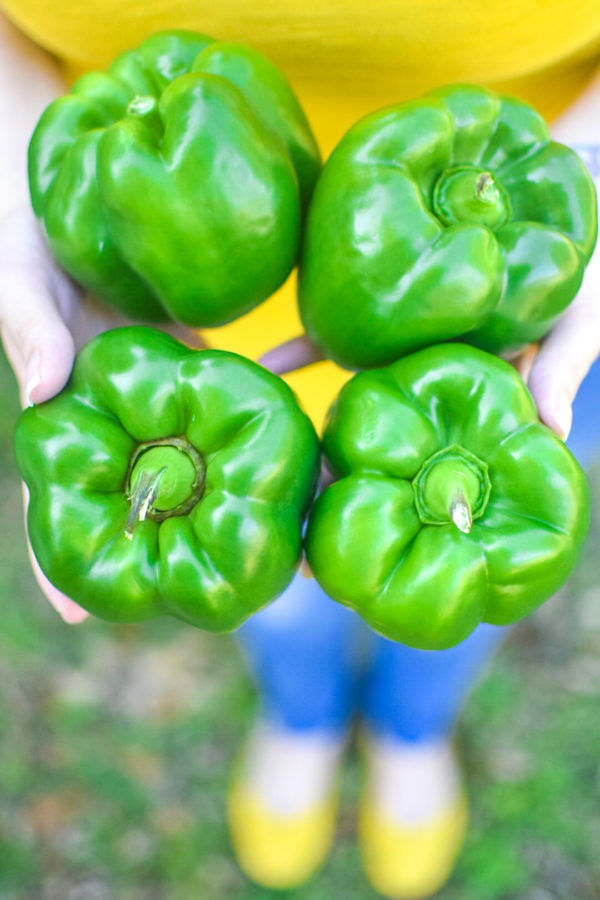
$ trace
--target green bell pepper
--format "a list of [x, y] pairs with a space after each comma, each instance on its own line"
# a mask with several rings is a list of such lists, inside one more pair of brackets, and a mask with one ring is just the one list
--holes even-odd
[[334, 599], [355, 609], [374, 629], [389, 638], [422, 649], [442, 649], [459, 643], [482, 621], [500, 625], [518, 621], [554, 593], [570, 574], [589, 525], [589, 498], [586, 478], [577, 461], [556, 435], [538, 421], [535, 405], [519, 375], [508, 363], [479, 349], [457, 343], [428, 347], [385, 368], [359, 373], [343, 387], [326, 423], [323, 442], [328, 465], [339, 478], [321, 494], [311, 510], [306, 539], [307, 560], [319, 584]]
[[512, 348], [543, 337], [576, 294], [596, 240], [597, 220], [595, 189], [585, 166], [573, 151], [551, 140], [547, 126], [534, 109], [519, 101], [473, 86], [452, 86], [433, 91], [423, 98], [376, 112], [359, 121], [344, 137], [327, 162], [315, 190], [308, 217], [300, 267], [299, 304], [305, 330], [327, 355], [347, 367], [365, 368], [386, 364], [423, 346], [458, 337], [491, 351]]
[[117, 58], [107, 71], [84, 74], [67, 95], [51, 102], [37, 125], [29, 148], [29, 179], [33, 206], [45, 229], [51, 249], [62, 266], [87, 289], [130, 317], [147, 321], [175, 320], [194, 326], [220, 325], [250, 310], [280, 287], [295, 264], [299, 246], [303, 208], [307, 203], [320, 167], [318, 148], [295, 94], [279, 70], [260, 54], [241, 44], [222, 42], [190, 31], [160, 32]]
[[303, 519], [315, 488], [319, 455], [318, 439], [307, 416], [300, 409], [291, 390], [281, 379], [249, 360], [221, 350], [193, 351], [160, 332], [137, 325], [104, 333], [88, 344], [77, 358], [69, 384], [55, 399], [24, 410], [16, 425], [16, 459], [29, 491], [28, 530], [35, 556], [50, 582], [97, 616], [111, 621], [134, 622], [167, 613], [207, 630], [228, 631], [280, 594], [290, 581], [299, 562]]

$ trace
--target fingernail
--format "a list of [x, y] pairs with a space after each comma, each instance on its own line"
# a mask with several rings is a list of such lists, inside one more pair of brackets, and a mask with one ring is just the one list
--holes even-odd
[[33, 406], [33, 401], [31, 398], [31, 394], [40, 383], [41, 379], [40, 365], [41, 361], [39, 352], [35, 351], [28, 362], [26, 370], [26, 376], [25, 397], [27, 406]]
[[558, 395], [555, 402], [553, 414], [555, 422], [558, 427], [561, 438], [566, 441], [571, 429], [572, 423], [572, 406], [569, 396], [565, 391], [561, 391]]

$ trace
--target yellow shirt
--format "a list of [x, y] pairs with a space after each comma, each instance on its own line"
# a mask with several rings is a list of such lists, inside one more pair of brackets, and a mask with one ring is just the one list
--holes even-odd
[[[418, 95], [435, 86], [460, 80], [481, 83], [531, 102], [551, 120], [578, 94], [600, 61], [600, 0], [423, 0], [263, 0], [251, 3], [224, 0], [218, 5], [207, 0], [82, 0], [0, 0], [5, 12], [26, 33], [61, 59], [70, 78], [89, 68], [105, 68], [117, 53], [139, 43], [148, 33], [168, 28], [191, 28], [217, 37], [248, 42], [275, 62], [289, 78], [304, 107], [325, 156], [352, 123], [371, 110]], [[278, 293], [244, 318], [208, 333], [207, 342], [256, 358], [270, 347], [301, 333], [292, 278]], [[347, 375], [330, 362], [321, 362], [287, 377], [317, 424]]]

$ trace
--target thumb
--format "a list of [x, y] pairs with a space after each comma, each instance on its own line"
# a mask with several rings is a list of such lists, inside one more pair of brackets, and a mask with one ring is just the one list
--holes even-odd
[[572, 404], [576, 391], [579, 379], [571, 376], [566, 372], [562, 361], [555, 358], [547, 351], [542, 349], [533, 365], [529, 376], [528, 385], [538, 408], [540, 420], [558, 434], [561, 439], [566, 440], [570, 432], [572, 423]]
[[72, 368], [75, 351], [72, 335], [59, 313], [52, 293], [42, 277], [23, 269], [19, 264], [12, 267], [3, 267], [0, 283], [0, 312], [2, 320], [2, 338], [5, 349], [18, 381], [23, 405], [43, 402], [58, 393], [68, 380]]
[[572, 421], [572, 404], [578, 389], [600, 349], [600, 313], [594, 297], [590, 299], [584, 295], [577, 299], [543, 343], [532, 365], [528, 380], [528, 385], [538, 408], [540, 419], [564, 439], [568, 437]]

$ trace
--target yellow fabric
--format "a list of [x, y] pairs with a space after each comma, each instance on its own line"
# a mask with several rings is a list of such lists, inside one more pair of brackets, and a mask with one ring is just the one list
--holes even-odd
[[364, 867], [371, 884], [380, 895], [398, 900], [419, 900], [430, 897], [442, 887], [451, 873], [464, 839], [468, 818], [468, 808], [465, 795], [461, 795], [455, 804], [425, 824], [410, 828], [387, 819], [372, 803], [369, 798], [363, 798], [359, 821], [359, 832]]
[[[70, 78], [89, 68], [104, 68], [118, 51], [137, 45], [150, 32], [173, 27], [190, 28], [223, 38], [249, 42], [275, 62], [290, 79], [304, 105], [325, 157], [352, 123], [371, 110], [417, 95], [439, 84], [460, 81], [482, 83], [530, 101], [551, 119], [578, 94], [600, 60], [600, 3], [596, 0], [504, 0], [500, 4], [482, 0], [264, 0], [248, 3], [243, 0], [223, 0], [218, 4], [204, 0], [56, 0], [0, 0], [6, 13], [29, 35], [63, 60]], [[256, 357], [272, 346], [301, 333], [291, 281], [278, 294], [246, 317], [207, 335], [209, 343]], [[330, 363], [319, 363], [287, 379], [301, 397], [318, 425], [328, 404], [348, 375]]]
[[293, 816], [279, 816], [269, 810], [259, 796], [249, 788], [240, 777], [236, 776], [231, 784], [228, 797], [228, 821], [232, 843], [239, 865], [252, 880], [267, 888], [286, 889], [295, 887], [306, 881], [324, 861], [331, 847], [334, 838], [337, 809], [337, 798], [330, 798], [318, 806]]
[[[586, 66], [599, 51], [600, 5], [597, 0], [504, 0], [500, 4], [482, 0], [367, 0], [271, 0], [223, 0], [218, 4], [203, 0], [65, 0], [0, 0], [7, 13], [25, 32], [77, 70], [105, 67], [117, 52], [135, 45], [153, 30], [176, 27], [190, 28], [228, 39], [247, 41], [266, 54], [288, 75], [304, 102], [326, 152], [352, 122], [370, 109], [413, 96], [439, 84], [452, 81], [475, 81], [497, 86], [510, 81], [519, 95], [534, 98], [548, 115], [567, 102], [586, 74]], [[545, 72], [540, 82], [533, 74]]]

